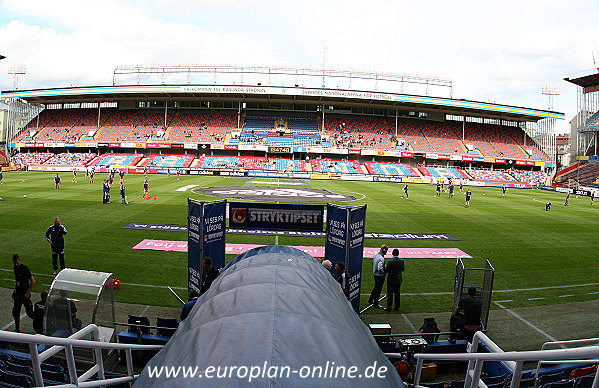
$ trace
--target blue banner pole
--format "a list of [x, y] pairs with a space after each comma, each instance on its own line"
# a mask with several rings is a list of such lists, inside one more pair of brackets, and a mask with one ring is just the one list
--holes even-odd
[[201, 245], [203, 229], [201, 224], [202, 216], [202, 204], [189, 198], [188, 201], [188, 289], [193, 290], [199, 293], [201, 285]]

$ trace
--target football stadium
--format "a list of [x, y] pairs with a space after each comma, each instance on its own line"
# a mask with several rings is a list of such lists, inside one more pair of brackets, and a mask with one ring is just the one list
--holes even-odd
[[[599, 388], [596, 320], [599, 301], [596, 230], [599, 226], [597, 143], [599, 74], [597, 70], [565, 79], [580, 88], [576, 160], [569, 166], [558, 166], [554, 129], [563, 112], [452, 98], [453, 82], [442, 78], [340, 70], [230, 66], [163, 66], [116, 66], [111, 85], [2, 91], [0, 118], [0, 237], [2, 249], [0, 386], [240, 386], [483, 387]], [[18, 263], [27, 265], [26, 285], [14, 286]], [[44, 308], [36, 305], [42, 291], [48, 292]], [[392, 304], [391, 287], [402, 285]], [[476, 322], [468, 321], [474, 299]], [[331, 79], [345, 87], [326, 87]]]

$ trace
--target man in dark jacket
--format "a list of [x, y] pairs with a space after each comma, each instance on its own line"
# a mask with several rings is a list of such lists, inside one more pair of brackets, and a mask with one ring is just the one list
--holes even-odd
[[337, 279], [336, 279], [340, 285], [343, 292], [347, 299], [349, 296], [349, 277], [347, 273], [345, 263], [341, 261], [337, 261], [335, 265], [335, 270], [337, 274]]
[[31, 293], [32, 289], [35, 284], [35, 280], [31, 273], [30, 269], [26, 265], [21, 263], [20, 255], [15, 254], [12, 258], [14, 267], [15, 285], [12, 296], [14, 304], [13, 303], [12, 315], [14, 319], [16, 332], [20, 332], [20, 315], [22, 306], [25, 306], [26, 315], [33, 319], [33, 305], [31, 301]]
[[405, 269], [404, 260], [399, 258], [399, 251], [396, 247], [392, 252], [393, 257], [391, 259], [387, 264], [385, 268], [385, 272], [387, 275], [387, 307], [384, 311], [390, 311], [395, 297], [395, 311], [399, 310], [400, 306], [400, 289], [402, 281], [402, 273]]
[[212, 283], [217, 277], [219, 273], [217, 269], [212, 266], [212, 261], [210, 257], [205, 257], [203, 260], [202, 285], [201, 283], [200, 295], [207, 291], [210, 287]]
[[182, 321], [187, 318], [187, 317], [200, 296], [198, 292], [193, 290], [190, 290], [188, 296], [189, 294], [188, 302], [184, 304], [180, 316], [180, 320]]
[[476, 331], [481, 330], [482, 299], [476, 296], [477, 292], [476, 287], [468, 287], [468, 296], [461, 298], [454, 311], [453, 316], [457, 316], [462, 315], [459, 329], [467, 336], [469, 342], [471, 342]]
[[43, 334], [44, 331], [43, 322], [45, 312], [47, 296], [48, 296], [48, 291], [43, 291], [41, 294], [41, 300], [34, 304], [33, 321], [33, 328], [36, 334]]
[[57, 216], [54, 220], [54, 224], [49, 227], [44, 235], [51, 246], [53, 265], [54, 270], [53, 274], [56, 275], [58, 271], [58, 267], [57, 260], [60, 256], [60, 268], [61, 270], [65, 268], [64, 247], [64, 237], [67, 233], [66, 227], [61, 224], [60, 220]]

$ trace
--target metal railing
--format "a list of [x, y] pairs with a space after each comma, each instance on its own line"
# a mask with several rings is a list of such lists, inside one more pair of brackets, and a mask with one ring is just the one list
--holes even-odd
[[[105, 342], [100, 337], [100, 328], [94, 324], [90, 324], [67, 338], [52, 337], [36, 334], [38, 335], [0, 331], [0, 341], [29, 344], [30, 353], [34, 377], [36, 386], [44, 386], [41, 365], [44, 361], [64, 350], [65, 353], [70, 384], [53, 385], [53, 387], [67, 388], [84, 387], [98, 387], [107, 386], [135, 381], [138, 376], [134, 374], [132, 350], [160, 350], [164, 345], [152, 345], [124, 344]], [[127, 372], [126, 376], [105, 379], [104, 372], [102, 350], [121, 350], [125, 353]], [[95, 364], [80, 376], [78, 376], [74, 352], [74, 348], [82, 348], [93, 349], [95, 357]], [[38, 354], [38, 345], [53, 345], [48, 349]], [[80, 339], [90, 334], [96, 340], [86, 340]], [[93, 375], [98, 375], [98, 380], [88, 381]]]
[[[589, 346], [571, 349], [562, 349], [513, 352], [505, 352], [482, 332], [476, 332], [467, 353], [457, 354], [415, 354], [414, 357], [417, 361], [416, 370], [414, 376], [414, 387], [421, 387], [420, 380], [425, 360], [468, 361], [467, 371], [464, 383], [464, 388], [486, 388], [486, 384], [481, 379], [481, 374], [484, 361], [500, 361], [512, 372], [510, 388], [519, 388], [523, 364], [527, 361], [539, 361], [548, 362], [559, 361], [563, 363], [599, 363], [599, 346]], [[485, 344], [491, 353], [477, 353], [479, 343]], [[596, 374], [591, 388], [599, 388], [599, 373]], [[401, 357], [402, 353], [384, 353], [389, 357]]]

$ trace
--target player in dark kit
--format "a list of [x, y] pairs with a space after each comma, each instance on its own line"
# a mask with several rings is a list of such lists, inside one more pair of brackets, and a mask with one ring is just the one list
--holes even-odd
[[454, 195], [454, 184], [452, 183], [450, 183], [448, 187], [449, 189], [449, 198], [452, 198]]
[[59, 190], [61, 179], [57, 173], [55, 177], [54, 176], [55, 188], [57, 190]]
[[57, 216], [54, 220], [54, 224], [50, 226], [47, 230], [45, 234], [46, 239], [50, 243], [51, 247], [52, 255], [52, 262], [54, 271], [53, 274], [56, 275], [58, 271], [58, 267], [57, 260], [60, 256], [60, 268], [61, 270], [65, 268], [64, 245], [64, 237], [67, 233], [66, 227], [61, 224], [60, 220]]
[[143, 186], [144, 192], [142, 198], [147, 198], [148, 196], [149, 187], [149, 183], [147, 177], [144, 180]]
[[507, 190], [507, 187], [505, 185], [503, 186], [502, 187], [502, 197], [506, 197], [505, 196]]
[[12, 296], [13, 300], [13, 306], [12, 313], [15, 323], [15, 331], [20, 333], [20, 318], [21, 308], [24, 304], [27, 316], [33, 319], [34, 316], [33, 311], [33, 305], [31, 301], [31, 293], [32, 289], [35, 284], [35, 280], [31, 273], [30, 269], [25, 265], [21, 263], [19, 254], [12, 255], [12, 259], [14, 267], [15, 285]]
[[437, 183], [436, 188], [436, 192], [435, 197], [439, 197], [441, 194], [441, 187], [442, 189], [441, 183]]
[[409, 190], [408, 183], [405, 183], [403, 189], [403, 193], [401, 197], [403, 198], [405, 195], [405, 198], [409, 198], [408, 193]]
[[470, 189], [468, 189], [465, 194], [465, 207], [469, 207], [470, 203], [470, 201], [472, 193]]
[[546, 211], [549, 211], [551, 208], [551, 202], [547, 202], [546, 205]]
[[121, 204], [127, 204], [126, 196], [125, 191], [125, 187], [124, 182], [123, 184], [121, 179], [121, 181], [120, 188], [119, 186], [120, 192]]
[[108, 182], [109, 181], [105, 179], [103, 182], [103, 204], [109, 204], [110, 202], [110, 186]]

